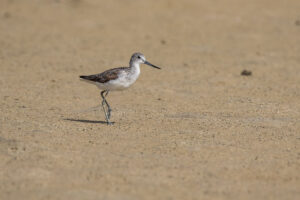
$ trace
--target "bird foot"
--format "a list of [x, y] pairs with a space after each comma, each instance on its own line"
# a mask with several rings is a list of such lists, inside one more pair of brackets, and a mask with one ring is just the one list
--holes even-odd
[[113, 125], [115, 123], [113, 122], [109, 122], [108, 120], [107, 125]]

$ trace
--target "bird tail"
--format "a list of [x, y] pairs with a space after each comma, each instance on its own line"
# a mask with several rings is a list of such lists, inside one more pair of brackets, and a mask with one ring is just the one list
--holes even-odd
[[82, 76], [78, 76], [82, 79], [88, 79], [88, 76], [80, 75]]
[[93, 81], [91, 77], [92, 76], [88, 76], [82, 75], [83, 76], [79, 76], [80, 80], [91, 84], [95, 84], [98, 82]]

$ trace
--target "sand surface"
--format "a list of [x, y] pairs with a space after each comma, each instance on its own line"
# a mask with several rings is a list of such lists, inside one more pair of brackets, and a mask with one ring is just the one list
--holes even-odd
[[[124, 0], [95, 1], [89, 0], [29, 0], [25, 1], [9, 0], [0, 0], [0, 199], [51, 199], [94, 200], [98, 199], [119, 200], [164, 199], [300, 199], [300, 36], [300, 0], [253, 0], [249, 1], [233, 0], [187, 0], [183, 1], [167, 0], [156, 1]], [[99, 90], [94, 86], [79, 81], [78, 75], [98, 73], [110, 68], [127, 65], [131, 54], [137, 51], [144, 53], [149, 61], [163, 68], [158, 70], [142, 65], [140, 78], [128, 91], [110, 93], [108, 99], [113, 109], [112, 116], [113, 126], [104, 125], [104, 115], [101, 109], [88, 109], [100, 104]], [[240, 76], [243, 69], [252, 71], [252, 76]]]

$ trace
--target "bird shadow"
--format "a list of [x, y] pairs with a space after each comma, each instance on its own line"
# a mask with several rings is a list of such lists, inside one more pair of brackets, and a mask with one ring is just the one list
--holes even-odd
[[[68, 121], [79, 122], [86, 123], [101, 124], [107, 124], [107, 122], [105, 121], [91, 120], [78, 119], [66, 118], [62, 120]], [[115, 122], [111, 122], [112, 124]]]

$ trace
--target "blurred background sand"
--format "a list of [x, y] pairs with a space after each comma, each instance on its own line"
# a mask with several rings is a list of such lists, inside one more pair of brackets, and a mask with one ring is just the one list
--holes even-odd
[[[30, 0], [26, 1], [0, 0], [0, 190], [0, 199], [184, 199], [299, 199], [300, 193], [300, 153], [299, 149], [300, 135], [300, 0], [254, 0], [250, 1], [230, 0], [188, 0], [184, 1], [166, 0], [157, 1], [125, 0], [95, 1], [89, 0]], [[79, 81], [78, 75], [98, 73], [110, 68], [127, 65], [131, 54], [137, 51], [144, 53], [149, 61], [163, 68], [159, 71], [143, 65], [141, 75], [137, 82], [127, 91], [110, 93], [108, 99], [113, 109], [112, 120], [116, 122], [112, 127], [102, 124], [104, 117], [102, 110], [87, 112], [77, 112], [101, 104], [98, 88]], [[243, 69], [252, 70], [252, 76], [240, 76]]]

